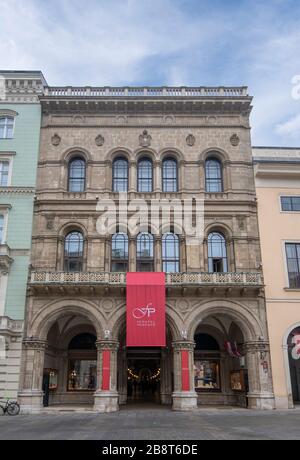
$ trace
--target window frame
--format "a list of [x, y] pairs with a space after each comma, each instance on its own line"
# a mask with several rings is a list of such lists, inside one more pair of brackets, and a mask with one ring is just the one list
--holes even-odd
[[298, 210], [292, 210], [294, 209], [288, 210], [284, 210], [282, 206], [282, 198], [291, 198], [289, 199], [295, 198], [299, 198], [300, 201], [300, 195], [289, 195], [283, 194], [285, 195], [279, 195], [279, 202], [280, 212], [285, 213], [291, 213], [293, 214], [300, 213], [300, 209]]
[[[153, 191], [153, 162], [150, 157], [144, 156], [138, 160], [137, 165], [137, 192], [142, 193], [152, 193]], [[144, 177], [140, 177], [140, 166], [143, 161], [148, 162], [150, 165], [151, 178], [149, 176], [145, 178]], [[150, 184], [150, 190], [144, 191], [145, 190], [140, 190], [140, 184], [143, 180], [144, 181], [148, 184]]]
[[[179, 172], [178, 163], [177, 159], [171, 156], [166, 156], [162, 161], [162, 192], [165, 193], [178, 193], [179, 191]], [[164, 176], [165, 169], [164, 166], [167, 162], [168, 161], [173, 161], [176, 166], [175, 170], [176, 172], [176, 178], [172, 178], [170, 179]], [[165, 183], [169, 183], [170, 182], [174, 184], [175, 184], [175, 190], [170, 191], [166, 190], [165, 189]]]
[[[155, 270], [155, 240], [153, 235], [149, 232], [141, 232], [137, 235], [136, 240], [136, 271], [141, 272], [154, 272]], [[142, 257], [138, 256], [139, 252], [139, 245], [142, 245], [142, 239], [140, 239], [144, 236], [146, 236], [149, 238], [149, 242], [150, 254], [153, 254], [148, 257]], [[152, 270], [140, 270], [143, 265], [143, 264], [147, 264], [152, 265]]]
[[[129, 188], [129, 164], [128, 159], [124, 156], [118, 156], [113, 160], [112, 165], [112, 192], [115, 193], [124, 193], [128, 192]], [[116, 163], [120, 160], [125, 161], [127, 166], [126, 171], [126, 177], [116, 177], [115, 172], [115, 167]], [[125, 190], [116, 190], [115, 187], [118, 180], [126, 181], [127, 186]]]
[[[227, 244], [227, 240], [225, 236], [222, 232], [213, 230], [208, 233], [207, 238], [207, 254], [208, 272], [211, 273], [227, 273], [229, 272], [228, 251]], [[223, 249], [225, 249], [225, 256], [219, 257], [210, 256], [210, 245], [213, 245], [210, 241], [210, 236], [215, 234], [221, 236], [223, 240], [221, 244], [223, 245], [224, 242], [224, 248], [222, 248], [222, 255], [223, 253]], [[218, 261], [222, 261], [222, 266], [223, 270], [221, 271], [214, 271], [213, 269], [214, 265], [214, 261]], [[224, 259], [226, 262], [226, 270], [224, 270]], [[212, 271], [210, 268], [210, 261], [212, 261]]]
[[[79, 230], [72, 230], [65, 235], [64, 242], [64, 271], [68, 273], [79, 273], [83, 271], [84, 259], [84, 237], [83, 233]], [[76, 234], [81, 235], [81, 241], [80, 239], [79, 243], [81, 246], [81, 255], [79, 256], [71, 256], [67, 255], [66, 250], [66, 246], [68, 237], [73, 234]], [[77, 262], [77, 270], [70, 270], [70, 262], [76, 260]]]
[[6, 206], [0, 205], [0, 215], [3, 216], [3, 222], [2, 239], [0, 239], [0, 245], [6, 245], [7, 243], [7, 235], [8, 223], [9, 211], [11, 207], [10, 205]]
[[[86, 190], [86, 172], [87, 166], [85, 158], [79, 155], [80, 156], [74, 156], [69, 160], [68, 165], [68, 180], [67, 189], [69, 193], [84, 193]], [[74, 162], [79, 160], [82, 161], [84, 166], [84, 176], [79, 178], [78, 181], [83, 181], [83, 190], [77, 191], [71, 190], [70, 187], [71, 181], [76, 181], [76, 177], [71, 177], [71, 169], [72, 163], [76, 163]]]
[[[165, 273], [180, 273], [181, 260], [180, 259], [180, 239], [178, 235], [174, 232], [167, 232], [163, 234], [162, 233], [161, 242], [161, 253], [162, 267], [162, 271]], [[174, 241], [174, 248], [175, 246], [175, 241], [177, 242], [178, 246], [178, 257], [173, 257], [175, 258], [169, 257], [164, 257], [164, 241], [166, 241], [168, 235], [173, 235], [177, 238], [174, 238], [173, 243]], [[167, 263], [174, 263], [178, 268], [178, 270], [172, 271], [166, 271], [165, 268], [165, 264], [169, 264]], [[174, 252], [176, 253], [176, 249]]]
[[13, 163], [13, 159], [15, 155], [15, 153], [7, 153], [1, 152], [0, 155], [0, 163], [4, 162], [8, 162], [8, 168], [7, 181], [7, 185], [1, 185], [1, 182], [0, 184], [0, 188], [4, 188], [12, 186], [11, 185], [12, 179]]
[[[221, 160], [217, 157], [213, 155], [212, 156], [208, 156], [205, 161], [205, 192], [208, 193], [223, 193], [224, 191], [223, 170], [223, 164]], [[210, 161], [214, 161], [219, 164], [220, 177], [214, 178], [209, 178], [207, 173], [208, 171], [207, 166], [209, 162]], [[210, 190], [208, 190], [208, 186], [210, 182], [212, 182], [217, 180], [220, 185], [220, 190], [216, 191]]]
[[291, 287], [288, 264], [287, 249], [287, 245], [296, 245], [300, 246], [300, 240], [289, 240], [281, 242], [283, 243], [284, 258], [285, 264], [286, 279], [287, 283], [286, 282], [287, 287], [284, 289], [293, 290], [300, 290], [300, 256], [297, 260], [298, 269], [299, 277], [299, 286], [297, 287]]
[[7, 136], [8, 125], [9, 126], [10, 126], [9, 123], [3, 123], [4, 129], [3, 137], [1, 137], [1, 129], [0, 132], [0, 139], [5, 140], [10, 140], [14, 138], [15, 124], [15, 116], [11, 115], [1, 115], [0, 113], [0, 127], [1, 125], [1, 121], [2, 119], [7, 120], [11, 119], [12, 121], [12, 132], [10, 137]]
[[[114, 271], [113, 268], [113, 263], [115, 262], [122, 263], [124, 268], [124, 270], [120, 272], [127, 272], [129, 267], [129, 240], [128, 235], [124, 232], [117, 232], [111, 236], [111, 272], [117, 273], [121, 271], [117, 270], [119, 271]], [[120, 258], [120, 259], [113, 257], [113, 240], [116, 235], [124, 235], [124, 249], [127, 241], [127, 259], [125, 258]], [[124, 254], [126, 254], [126, 251], [124, 251]]]

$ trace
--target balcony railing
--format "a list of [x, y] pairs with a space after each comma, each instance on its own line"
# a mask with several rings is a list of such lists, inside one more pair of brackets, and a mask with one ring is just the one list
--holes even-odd
[[61, 97], [186, 97], [190, 98], [199, 97], [235, 97], [248, 96], [248, 91], [247, 87], [46, 87], [44, 90], [44, 96]]
[[[226, 285], [231, 285], [252, 286], [263, 285], [263, 278], [261, 273], [253, 272], [211, 273], [202, 272], [200, 273], [166, 273], [166, 285], [172, 287], [177, 286]], [[89, 284], [117, 286], [126, 286], [126, 273], [108, 272], [78, 272], [74, 273], [68, 272], [57, 272], [33, 271], [31, 274], [30, 284], [35, 285], [53, 285], [57, 284], [64, 285], [80, 285]]]

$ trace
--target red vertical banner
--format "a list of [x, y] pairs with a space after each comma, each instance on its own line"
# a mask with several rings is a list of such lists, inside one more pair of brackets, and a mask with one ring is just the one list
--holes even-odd
[[181, 350], [181, 375], [182, 391], [190, 391], [190, 381], [189, 362], [189, 352], [186, 350]]
[[110, 350], [103, 350], [102, 353], [102, 390], [110, 390]]
[[145, 347], [166, 346], [166, 322], [165, 313], [166, 309], [165, 304], [166, 300], [165, 291], [165, 273], [150, 273], [146, 272], [136, 273], [128, 272], [126, 280], [126, 332], [126, 345], [129, 347]]

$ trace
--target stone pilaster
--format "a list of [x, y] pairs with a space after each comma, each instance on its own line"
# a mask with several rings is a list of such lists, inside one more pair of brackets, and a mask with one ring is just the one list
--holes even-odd
[[119, 410], [119, 396], [117, 390], [117, 353], [119, 345], [119, 341], [107, 340], [102, 340], [96, 342], [97, 348], [97, 389], [94, 395], [94, 410], [98, 412], [113, 412]]
[[194, 388], [194, 372], [193, 368], [194, 364], [194, 342], [184, 341], [176, 341], [172, 343], [173, 349], [174, 375], [174, 391], [172, 395], [173, 402], [172, 406], [173, 410], [184, 411], [192, 410], [197, 408], [197, 394]]
[[248, 372], [248, 376], [249, 390], [247, 395], [249, 408], [258, 409], [274, 409], [274, 397], [272, 383], [271, 368], [269, 347], [269, 343], [266, 341], [251, 341], [244, 344], [243, 349], [246, 356], [246, 360]]
[[18, 398], [21, 408], [21, 413], [25, 414], [39, 412], [43, 406], [43, 396], [42, 385], [45, 349], [48, 342], [37, 339], [31, 338], [23, 340], [23, 348], [21, 368], [20, 390], [18, 394]]

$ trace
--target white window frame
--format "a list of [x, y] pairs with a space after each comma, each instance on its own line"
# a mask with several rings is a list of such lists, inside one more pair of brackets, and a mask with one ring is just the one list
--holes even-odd
[[297, 291], [300, 291], [300, 288], [291, 288], [290, 285], [288, 267], [287, 263], [286, 244], [300, 244], [300, 240], [295, 240], [297, 239], [293, 240], [282, 240], [282, 251], [284, 259], [284, 267], [286, 283], [286, 286], [282, 287], [285, 289]]
[[279, 205], [280, 213], [287, 214], [300, 214], [300, 211], [291, 211], [293, 210], [286, 211], [282, 209], [281, 198], [283, 197], [294, 198], [292, 197], [300, 198], [300, 193], [298, 194], [290, 194], [286, 193], [284, 194], [280, 194], [279, 197]]
[[11, 186], [12, 177], [13, 165], [13, 159], [15, 155], [15, 153], [13, 152], [0, 152], [0, 162], [5, 162], [5, 161], [9, 163], [8, 176], [7, 186], [1, 186], [0, 184], [0, 189], [1, 187], [5, 188]]
[[15, 124], [15, 117], [14, 115], [2, 114], [0, 112], [0, 119], [7, 119], [12, 118], [13, 120], [12, 136], [11, 137], [7, 137], [7, 125], [4, 125], [5, 129], [4, 130], [4, 137], [0, 137], [0, 139], [5, 140], [10, 140], [14, 138]]
[[8, 224], [9, 210], [11, 209], [11, 205], [0, 205], [0, 215], [4, 216], [3, 229], [2, 242], [0, 239], [0, 244], [3, 245], [7, 244], [7, 234]]

